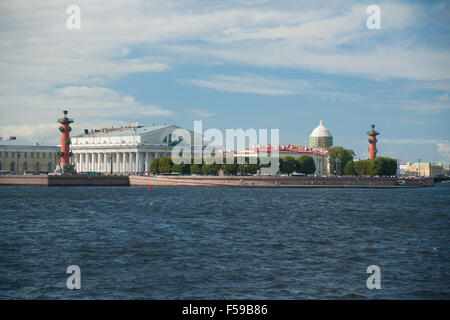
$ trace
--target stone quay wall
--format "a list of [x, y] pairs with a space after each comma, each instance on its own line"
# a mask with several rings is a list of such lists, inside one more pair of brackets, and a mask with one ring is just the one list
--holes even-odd
[[424, 178], [404, 179], [404, 185], [398, 185], [399, 178], [395, 177], [310, 177], [294, 176], [290, 177], [274, 176], [166, 176], [162, 175], [154, 176], [113, 176], [65, 175], [33, 176], [8, 175], [4, 176], [0, 176], [0, 185], [54, 186], [171, 186], [194, 187], [265, 187], [298, 188], [302, 187], [311, 188], [323, 187], [336, 188], [394, 188], [417, 187], [426, 187], [433, 186], [433, 178]]

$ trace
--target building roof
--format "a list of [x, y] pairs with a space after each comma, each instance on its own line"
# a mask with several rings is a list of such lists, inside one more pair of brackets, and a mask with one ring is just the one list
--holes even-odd
[[96, 136], [94, 137], [109, 136], [107, 137], [114, 136], [124, 136], [141, 135], [150, 132], [165, 128], [172, 127], [177, 127], [172, 125], [148, 126], [144, 126], [137, 124], [129, 125], [119, 128], [117, 128], [90, 129], [87, 134], [85, 133], [74, 136], [72, 137], [91, 137]]
[[289, 145], [281, 145], [272, 146], [270, 145], [254, 147], [233, 152], [237, 155], [242, 155], [263, 152], [271, 153], [273, 148], [279, 152], [288, 152], [300, 154], [314, 154], [323, 155], [327, 154], [327, 151], [320, 149], [313, 148], [307, 147], [300, 147], [294, 146], [289, 144]]
[[311, 137], [332, 137], [331, 133], [328, 130], [323, 124], [323, 120], [320, 120], [320, 124], [313, 130], [310, 136]]
[[408, 161], [407, 166], [419, 167], [420, 166], [424, 167], [429, 166], [436, 166], [443, 167], [443, 163], [439, 162], [430, 162], [424, 161], [426, 162], [419, 162], [421, 163], [415, 162], [409, 162]]

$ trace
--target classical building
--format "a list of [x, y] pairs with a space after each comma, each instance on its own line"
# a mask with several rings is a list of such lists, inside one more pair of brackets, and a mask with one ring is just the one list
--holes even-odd
[[409, 162], [406, 164], [401, 164], [399, 167], [400, 173], [405, 175], [414, 176], [435, 177], [439, 175], [444, 175], [445, 171], [442, 163], [426, 162]]
[[261, 153], [266, 154], [270, 156], [273, 150], [278, 151], [279, 157], [282, 158], [285, 156], [291, 156], [295, 158], [299, 157], [305, 154], [311, 156], [315, 162], [316, 170], [315, 174], [320, 175], [324, 175], [328, 174], [329, 169], [328, 160], [328, 152], [323, 149], [316, 149], [308, 147], [300, 146], [298, 143], [296, 146], [288, 144], [290, 145], [280, 145], [274, 146], [268, 145], [264, 146], [258, 145], [248, 149], [240, 150], [235, 152], [234, 157], [258, 157]]
[[18, 174], [23, 174], [24, 172], [45, 173], [53, 172], [59, 163], [59, 155], [58, 157], [59, 147], [55, 146], [45, 146], [37, 144], [32, 145], [2, 144], [0, 144], [0, 171], [6, 172], [10, 172]]
[[327, 128], [323, 125], [323, 121], [321, 120], [320, 120], [320, 124], [313, 130], [309, 138], [309, 147], [316, 149], [318, 148], [323, 149], [328, 149], [332, 147], [333, 145], [333, 137]]
[[90, 172], [117, 173], [126, 174], [144, 172], [150, 172], [150, 166], [153, 159], [171, 155], [172, 148], [177, 145], [179, 146], [184, 144], [194, 147], [194, 133], [190, 131], [191, 141], [188, 145], [183, 141], [183, 137], [174, 133], [174, 131], [181, 128], [175, 125], [155, 126], [142, 126], [138, 124], [134, 124], [123, 127], [97, 130], [85, 130], [84, 134], [71, 137], [71, 148], [73, 155], [72, 161], [77, 172]]

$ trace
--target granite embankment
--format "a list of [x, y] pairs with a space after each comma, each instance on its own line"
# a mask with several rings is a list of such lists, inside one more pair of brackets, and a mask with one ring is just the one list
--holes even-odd
[[255, 187], [314, 188], [321, 188], [325, 187], [338, 188], [393, 188], [416, 187], [424, 187], [433, 185], [433, 179], [429, 178], [409, 179], [404, 180], [404, 185], [398, 185], [399, 179], [395, 177], [310, 177], [294, 176], [290, 177], [274, 176], [156, 176], [152, 177], [136, 176], [130, 176], [130, 185], [135, 186], [141, 185], [160, 186], [200, 187]]
[[6, 175], [4, 176], [0, 176], [0, 185], [14, 185], [37, 186], [129, 186], [129, 176], [99, 176], [77, 175], [38, 175], [34, 176], [14, 175]]
[[0, 176], [0, 185], [56, 186], [156, 186], [191, 187], [243, 187], [310, 188], [391, 188], [422, 187], [433, 186], [433, 178], [425, 178], [405, 179], [403, 185], [398, 185], [399, 179], [394, 177], [305, 177], [297, 176], [293, 177], [271, 176], [162, 176], [100, 176], [78, 175], [64, 176], [66, 175], [32, 176], [10, 175], [6, 176]]

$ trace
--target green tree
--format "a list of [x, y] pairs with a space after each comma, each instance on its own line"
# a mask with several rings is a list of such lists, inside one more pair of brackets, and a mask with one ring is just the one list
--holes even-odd
[[150, 167], [151, 172], [154, 173], [159, 173], [159, 165], [160, 159], [158, 158], [156, 158], [152, 160]]
[[284, 156], [286, 157], [281, 158], [280, 165], [280, 172], [285, 174], [289, 174], [293, 172], [297, 169], [298, 162], [293, 157], [289, 156]]
[[190, 172], [190, 165], [183, 162], [180, 164], [173, 164], [172, 167], [172, 172], [184, 174], [189, 174]]
[[235, 158], [233, 158], [233, 163], [231, 164], [227, 164], [226, 162], [226, 158], [223, 159], [222, 169], [225, 175], [236, 175], [238, 171], [237, 159]]
[[358, 160], [360, 161], [355, 161], [354, 164], [355, 171], [357, 175], [369, 175], [369, 160]]
[[341, 175], [344, 173], [344, 169], [346, 165], [348, 162], [353, 160], [354, 154], [353, 150], [348, 149], [344, 149], [344, 148], [340, 146], [336, 146], [329, 149], [328, 154], [329, 152], [330, 170], [331, 173], [335, 173], [335, 169], [337, 175]]
[[314, 160], [311, 156], [307, 155], [302, 155], [296, 159], [297, 163], [296, 171], [302, 173], [309, 174], [313, 174], [316, 170], [316, 168]]
[[205, 174], [213, 175], [217, 175], [217, 174], [220, 169], [220, 165], [219, 165], [214, 162], [214, 163], [209, 164], [205, 163], [203, 163], [202, 168], [202, 173]]
[[[192, 158], [191, 160], [190, 169], [190, 173], [193, 174], [201, 174], [202, 172], [202, 159], [198, 159]], [[196, 162], [201, 162], [199, 163], [194, 163]], [[201, 161], [198, 161], [199, 160]]]
[[193, 174], [201, 174], [202, 172], [202, 165], [200, 164], [191, 164], [190, 169], [190, 173]]
[[354, 163], [354, 167], [356, 174], [361, 175], [370, 175], [372, 176], [377, 175], [381, 176], [388, 175], [395, 175], [397, 170], [397, 160], [395, 159], [384, 157], [377, 157], [377, 158], [370, 160], [369, 159], [356, 161]]
[[160, 173], [169, 173], [172, 171], [172, 167], [173, 163], [171, 159], [171, 157], [167, 156], [169, 157], [164, 157], [160, 159], [159, 164], [159, 168], [158, 168]]
[[349, 161], [346, 165], [344, 171], [345, 171], [345, 175], [356, 175], [355, 166], [355, 162], [353, 161]]

